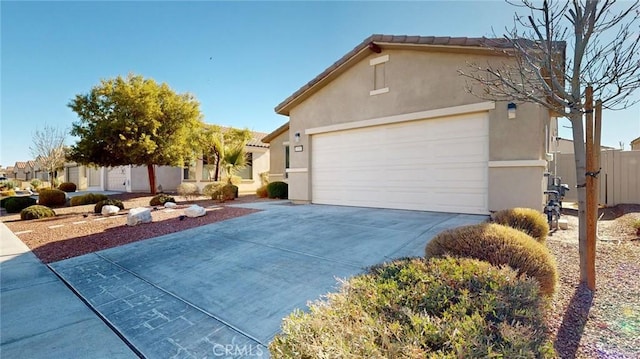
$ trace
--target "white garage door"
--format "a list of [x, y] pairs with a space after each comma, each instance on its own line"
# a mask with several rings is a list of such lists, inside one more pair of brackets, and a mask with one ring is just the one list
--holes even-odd
[[488, 113], [479, 113], [407, 122], [312, 135], [312, 203], [370, 207], [482, 214], [488, 213]]
[[126, 191], [127, 172], [125, 166], [120, 166], [118, 167], [108, 168], [107, 173], [107, 190], [116, 191]]

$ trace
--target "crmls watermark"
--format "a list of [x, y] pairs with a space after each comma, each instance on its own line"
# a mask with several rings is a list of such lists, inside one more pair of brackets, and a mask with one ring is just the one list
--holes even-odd
[[262, 357], [264, 354], [264, 349], [261, 345], [246, 344], [242, 345], [234, 344], [214, 344], [213, 348], [213, 352], [214, 356], [222, 356], [226, 357], [231, 356], [251, 356]]

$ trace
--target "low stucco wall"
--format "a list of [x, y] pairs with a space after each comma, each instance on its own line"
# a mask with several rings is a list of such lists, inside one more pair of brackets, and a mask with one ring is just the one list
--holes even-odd
[[[516, 207], [524, 207], [542, 210], [544, 203], [544, 191], [546, 187], [546, 180], [543, 175], [545, 171], [545, 167], [539, 166], [534, 167], [490, 167], [488, 175], [489, 177], [489, 211], [496, 211]], [[539, 191], [531, 190], [539, 188]]]

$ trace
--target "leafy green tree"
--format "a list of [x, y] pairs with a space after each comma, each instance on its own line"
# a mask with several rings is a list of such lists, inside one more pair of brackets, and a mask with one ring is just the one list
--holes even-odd
[[111, 166], [130, 165], [147, 166], [151, 193], [156, 193], [154, 165], [182, 166], [184, 162], [194, 151], [194, 144], [190, 140], [203, 124], [198, 101], [191, 94], [176, 94], [166, 83], [158, 84], [153, 80], [130, 74], [126, 78], [120, 77], [103, 80], [88, 93], [76, 95], [68, 106], [78, 115], [79, 120], [72, 125], [71, 135], [79, 137], [78, 142], [72, 146], [68, 158], [81, 164], [112, 167]]

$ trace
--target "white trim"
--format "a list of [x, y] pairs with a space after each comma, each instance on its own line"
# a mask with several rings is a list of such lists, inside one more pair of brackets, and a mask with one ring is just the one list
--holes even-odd
[[305, 130], [305, 134], [309, 135], [332, 132], [360, 128], [412, 121], [466, 114], [491, 110], [495, 108], [495, 101], [484, 102], [466, 105], [443, 108], [439, 109], [416, 112], [390, 116], [372, 119], [326, 126], [311, 128]]
[[509, 160], [505, 161], [488, 161], [488, 167], [491, 168], [518, 167], [547, 167], [547, 161], [543, 160]]
[[389, 54], [374, 58], [369, 61], [370, 66], [374, 66], [379, 64], [384, 63], [389, 61]]
[[389, 88], [387, 87], [379, 89], [370, 91], [370, 96], [372, 96], [380, 94], [387, 93], [389, 92]]
[[284, 146], [289, 146], [290, 145], [290, 141], [285, 141], [281, 144]]
[[304, 173], [308, 172], [308, 168], [288, 168], [284, 171], [287, 173]]

